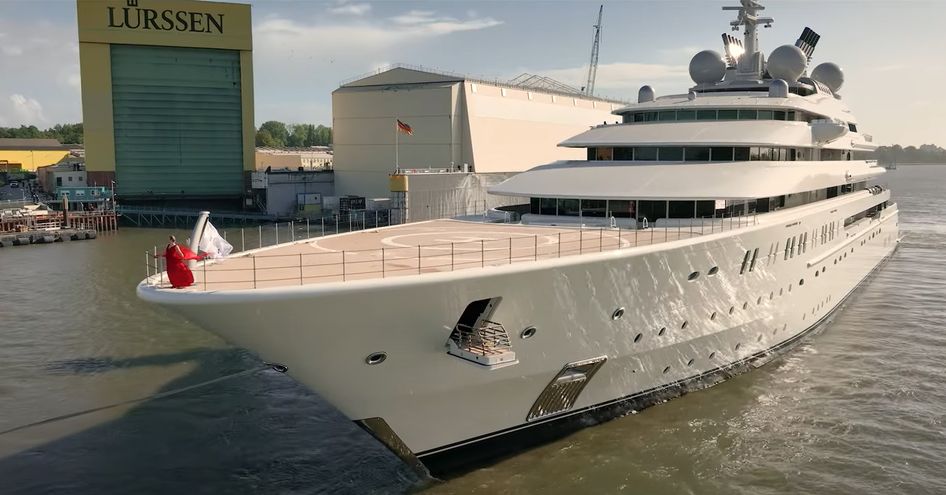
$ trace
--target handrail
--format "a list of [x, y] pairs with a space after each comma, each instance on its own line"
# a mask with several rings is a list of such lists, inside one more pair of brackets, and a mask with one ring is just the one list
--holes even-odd
[[[195, 286], [202, 290], [256, 288], [291, 285], [303, 285], [326, 281], [343, 281], [393, 277], [436, 272], [446, 272], [612, 251], [679, 240], [757, 225], [757, 215], [746, 216], [701, 219], [699, 223], [645, 229], [599, 228], [510, 237], [498, 239], [435, 243], [417, 246], [372, 248], [325, 252], [302, 252], [280, 253], [253, 252], [219, 261], [204, 262], [195, 272]], [[146, 284], [163, 287], [163, 274], [156, 265], [148, 265]]]

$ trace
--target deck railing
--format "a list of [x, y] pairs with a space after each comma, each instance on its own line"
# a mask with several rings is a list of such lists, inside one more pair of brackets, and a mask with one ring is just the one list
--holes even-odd
[[[328, 282], [383, 278], [504, 265], [618, 250], [711, 234], [756, 225], [756, 215], [701, 219], [690, 224], [642, 229], [609, 228], [568, 230], [545, 234], [401, 247], [392, 247], [312, 253], [306, 242], [298, 243], [298, 252], [268, 255], [266, 250], [235, 256], [223, 260], [197, 262], [194, 269], [195, 288], [202, 290], [251, 289]], [[147, 284], [163, 287], [169, 285], [162, 258], [154, 258], [157, 248], [146, 254]], [[289, 244], [282, 249], [293, 248]]]

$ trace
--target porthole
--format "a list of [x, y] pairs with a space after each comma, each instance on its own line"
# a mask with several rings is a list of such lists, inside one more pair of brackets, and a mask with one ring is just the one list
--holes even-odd
[[733, 314], [735, 310], [735, 306], [731, 306], [729, 309], [729, 314], [731, 315]]
[[520, 335], [520, 338], [524, 340], [527, 339], [531, 338], [535, 335], [537, 331], [536, 327], [532, 326], [529, 326], [522, 331]]
[[695, 360], [691, 358], [687, 363], [687, 366], [692, 366], [694, 364]]
[[775, 335], [777, 334], [778, 330], [778, 328], [774, 328], [776, 329], [773, 329], [772, 334]]
[[371, 365], [377, 365], [382, 363], [386, 360], [387, 356], [385, 352], [376, 352], [367, 356], [365, 359], [366, 364]]
[[713, 276], [717, 274], [719, 269], [718, 266], [713, 266], [715, 267], [710, 268], [707, 273], [708, 276]]
[[710, 317], [711, 320], [715, 320], [717, 316], [717, 312], [713, 312]]
[[708, 357], [708, 359], [713, 360], [716, 354], [715, 352], [711, 352]]
[[669, 372], [671, 368], [672, 367], [668, 366], [663, 369], [663, 373], [665, 374]]
[[699, 278], [700, 274], [700, 272], [698, 271], [693, 271], [688, 277], [688, 281], [694, 281]]
[[826, 271], [826, 267], [822, 267], [821, 270], [822, 274], [823, 273]]
[[784, 332], [787, 328], [787, 323], [785, 324], [783, 324], [782, 331]]
[[762, 297], [760, 295], [757, 300], [757, 305], [761, 305], [762, 301]]
[[634, 341], [634, 343], [636, 343], [640, 341], [642, 337], [642, 335], [643, 334], [639, 333], [635, 336]]
[[780, 288], [779, 296], [783, 296], [784, 292], [784, 289]]
[[791, 283], [788, 287], [788, 292], [791, 292], [792, 291], [792, 287], [793, 287]]
[[761, 342], [763, 335], [761, 334], [759, 334], [757, 338], [757, 342]]
[[688, 321], [685, 320], [681, 325], [681, 329], [686, 329], [688, 325]]
[[804, 284], [804, 279], [800, 279], [799, 284], [799, 286], [803, 286]]
[[817, 277], [819, 276], [820, 272], [821, 271], [817, 271], [813, 274]]
[[772, 292], [770, 292], [770, 296], [769, 299], [772, 300], [774, 299], [774, 291]]
[[734, 347], [734, 350], [738, 351], [740, 349], [741, 345], [741, 343], [737, 343]]
[[625, 309], [624, 307], [620, 307], [613, 312], [611, 316], [612, 321], [613, 320], [617, 320], [621, 319], [624, 315], [625, 313]]
[[834, 264], [836, 265], [838, 261], [837, 259], [834, 259], [833, 264]]
[[666, 327], [662, 327], [658, 332], [658, 336], [662, 336], [664, 335], [666, 331]]
[[744, 309], [744, 310], [748, 308], [748, 302], [744, 302], [744, 305], [743, 303], [742, 309]]

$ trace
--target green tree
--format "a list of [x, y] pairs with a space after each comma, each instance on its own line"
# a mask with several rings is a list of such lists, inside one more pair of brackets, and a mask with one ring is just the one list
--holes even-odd
[[286, 145], [292, 147], [300, 147], [307, 146], [306, 141], [309, 131], [312, 126], [309, 124], [297, 124], [292, 126], [292, 130]]
[[285, 147], [289, 139], [289, 131], [284, 123], [277, 121], [268, 121], [261, 124], [259, 131], [267, 131], [275, 143], [273, 147]]
[[256, 139], [255, 139], [257, 147], [279, 147], [279, 145], [275, 139], [268, 130], [264, 129], [260, 129], [256, 134]]

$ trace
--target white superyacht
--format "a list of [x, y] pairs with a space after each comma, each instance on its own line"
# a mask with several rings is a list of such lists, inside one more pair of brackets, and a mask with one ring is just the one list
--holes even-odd
[[459, 471], [557, 435], [714, 384], [771, 360], [817, 329], [896, 248], [899, 239], [897, 205], [877, 182], [886, 171], [869, 158], [876, 147], [841, 100], [842, 70], [830, 62], [808, 69], [819, 35], [806, 28], [796, 44], [780, 46], [765, 57], [758, 49], [757, 28], [771, 23], [756, 0], [742, 0], [731, 28], [744, 31], [744, 40], [723, 34], [725, 53], [706, 50], [693, 57], [689, 69], [695, 84], [687, 94], [657, 97], [651, 87], [640, 88], [638, 103], [614, 112], [624, 122], [595, 127], [561, 144], [587, 149], [587, 160], [559, 162], [531, 169], [493, 188], [492, 193], [523, 198], [521, 224], [439, 220], [323, 237], [247, 251], [197, 267], [195, 286], [180, 291], [168, 288], [163, 273], [148, 277], [137, 286], [139, 297], [169, 308], [285, 369], [414, 466], [425, 465], [434, 475]]

